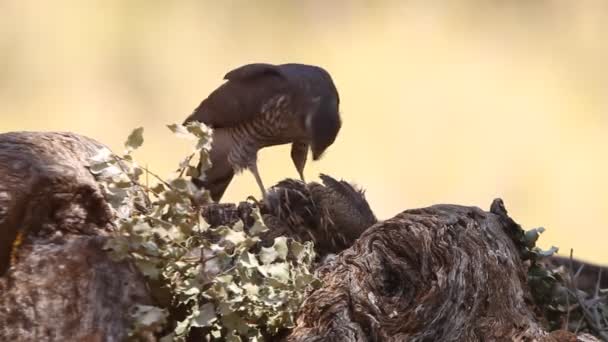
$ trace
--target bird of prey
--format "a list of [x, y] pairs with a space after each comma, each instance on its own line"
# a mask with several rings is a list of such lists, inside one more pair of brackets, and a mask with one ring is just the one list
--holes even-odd
[[195, 185], [209, 190], [212, 200], [219, 202], [235, 173], [247, 169], [252, 172], [264, 197], [266, 192], [257, 168], [257, 151], [265, 147], [291, 143], [291, 157], [301, 179], [304, 180], [304, 169], [309, 148], [311, 149], [313, 160], [318, 160], [324, 152], [334, 141], [341, 127], [341, 121], [339, 111], [339, 94], [328, 72], [321, 67], [302, 64], [286, 64], [276, 65], [261, 63], [255, 63], [242, 66], [227, 73], [224, 77], [226, 81], [209, 95], [184, 122], [200, 121], [213, 129], [213, 139], [210, 155], [212, 166], [197, 178], [191, 179]]

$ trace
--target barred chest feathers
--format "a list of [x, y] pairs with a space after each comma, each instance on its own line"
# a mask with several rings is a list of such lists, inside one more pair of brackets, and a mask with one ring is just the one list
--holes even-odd
[[262, 107], [260, 113], [255, 119], [232, 128], [230, 130], [229, 134], [232, 141], [231, 147], [228, 153], [228, 161], [236, 172], [239, 172], [256, 162], [258, 150], [265, 147], [289, 143], [294, 141], [294, 137], [298, 137], [301, 139], [306, 139], [306, 134], [304, 126], [294, 116], [298, 114], [293, 111], [291, 106], [292, 102], [291, 96], [287, 95], [278, 95], [265, 103]]

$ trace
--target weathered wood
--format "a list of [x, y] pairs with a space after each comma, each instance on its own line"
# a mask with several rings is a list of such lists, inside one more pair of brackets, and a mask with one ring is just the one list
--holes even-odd
[[[503, 213], [486, 212], [477, 208], [452, 205], [438, 205], [427, 208], [408, 210], [387, 221], [378, 223], [367, 230], [354, 245], [317, 270], [325, 285], [310, 295], [303, 305], [295, 328], [287, 340], [292, 341], [529, 341], [544, 339], [555, 340], [555, 335], [549, 336], [535, 316], [533, 302], [527, 285], [525, 269], [518, 255], [518, 249], [506, 233], [516, 228], [507, 226], [515, 223]], [[569, 339], [575, 336], [564, 332]]]
[[[389, 220], [377, 222], [362, 193], [349, 184], [326, 177], [321, 184], [286, 180], [269, 190], [267, 200], [257, 204], [270, 231], [262, 237], [263, 244], [270, 244], [275, 236], [286, 235], [300, 241], [314, 241], [321, 265], [316, 272], [325, 285], [310, 294], [301, 309], [295, 329], [285, 339], [291, 341], [534, 341], [594, 341], [592, 336], [577, 336], [564, 331], [548, 333], [534, 313], [534, 307], [526, 281], [526, 268], [511, 237], [518, 228], [499, 201], [494, 201], [490, 213], [474, 207], [443, 205], [406, 211]], [[153, 304], [143, 276], [128, 262], [113, 262], [102, 247], [112, 230], [112, 214], [94, 178], [87, 168], [89, 159], [102, 145], [88, 138], [68, 133], [20, 133], [0, 134], [0, 340], [29, 341], [71, 340], [104, 341], [122, 341], [132, 329], [129, 311], [135, 304]], [[244, 202], [238, 205], [214, 204], [204, 206], [202, 213], [211, 225], [231, 224], [241, 219], [250, 225], [253, 204]]]
[[88, 138], [68, 133], [48, 133], [20, 132], [0, 135], [0, 243], [0, 266], [4, 276], [0, 277], [0, 341], [122, 341], [130, 331], [129, 309], [135, 304], [150, 304], [150, 299], [144, 280], [137, 271], [126, 262], [113, 262], [102, 248], [112, 226], [112, 215], [93, 177], [87, 168], [89, 158], [104, 146]]
[[37, 238], [31, 238], [19, 249], [17, 262], [0, 282], [0, 340], [5, 341], [122, 341], [132, 329], [129, 315], [135, 304], [151, 304], [143, 278], [126, 262], [113, 262], [102, 249], [105, 237], [68, 234], [43, 241]]

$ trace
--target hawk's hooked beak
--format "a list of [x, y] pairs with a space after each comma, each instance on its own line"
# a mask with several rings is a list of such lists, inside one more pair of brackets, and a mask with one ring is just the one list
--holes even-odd
[[318, 145], [315, 141], [316, 136], [315, 135], [313, 131], [314, 129], [312, 119], [313, 121], [313, 113], [310, 113], [306, 118], [305, 124], [307, 133], [310, 137], [311, 141], [311, 148], [312, 156], [314, 161], [319, 160], [323, 154], [324, 150], [325, 149], [320, 149]]
[[315, 151], [314, 147], [312, 150], [312, 152], [313, 160], [315, 161], [319, 160], [322, 156], [324, 151]]
[[307, 132], [310, 137], [310, 144], [312, 152], [313, 160], [319, 160], [325, 151], [334, 141], [341, 126], [341, 122], [337, 108], [334, 108], [331, 101], [326, 101], [321, 104], [321, 98], [313, 98], [314, 108], [315, 110], [310, 112], [306, 118], [305, 123]]

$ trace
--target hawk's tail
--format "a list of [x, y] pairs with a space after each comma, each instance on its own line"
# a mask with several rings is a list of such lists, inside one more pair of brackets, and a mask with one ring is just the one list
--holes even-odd
[[[213, 167], [205, 171], [205, 179], [192, 178], [192, 182], [199, 188], [203, 188], [209, 191], [211, 197], [214, 202], [219, 202], [226, 190], [231, 181], [234, 176], [234, 170], [231, 168], [224, 170], [219, 170]], [[200, 164], [199, 167], [200, 170]]]

